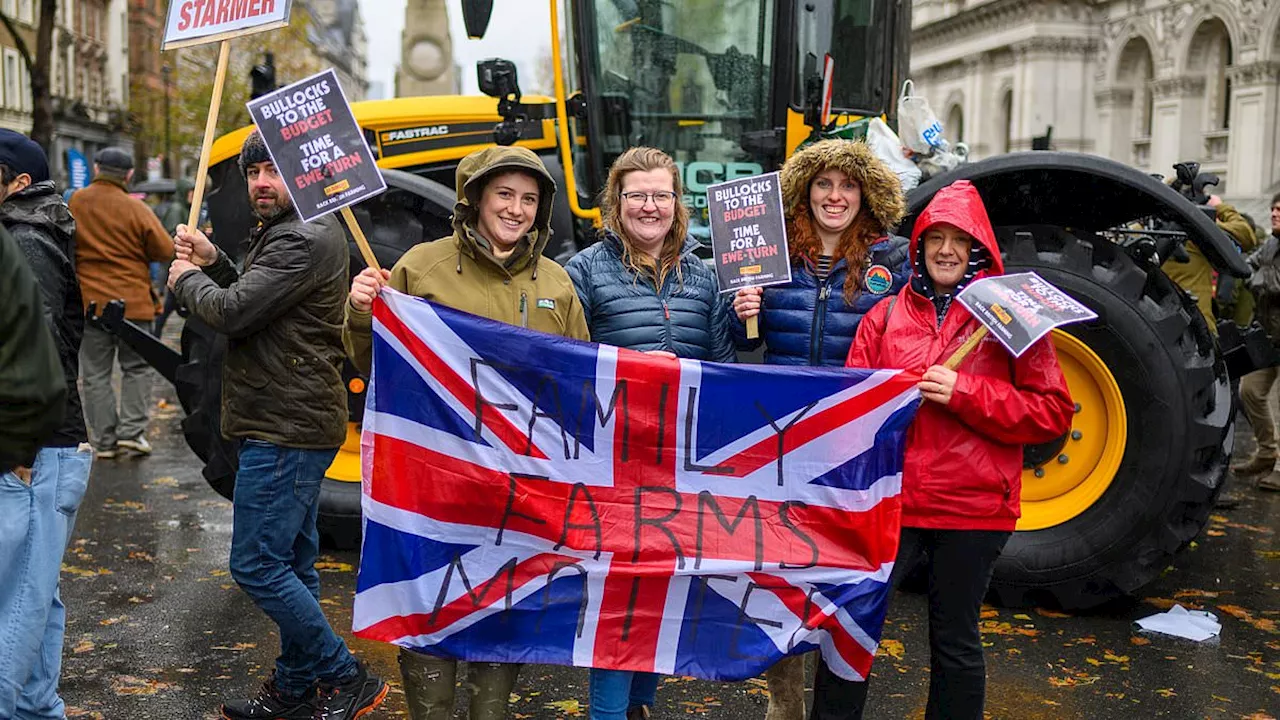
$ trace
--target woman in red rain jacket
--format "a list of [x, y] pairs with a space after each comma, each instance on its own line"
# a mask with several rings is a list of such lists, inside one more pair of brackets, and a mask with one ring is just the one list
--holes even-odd
[[[919, 388], [924, 399], [908, 435], [902, 481], [902, 528], [900, 546], [890, 582], [895, 586], [919, 563], [924, 562], [928, 580], [931, 669], [926, 718], [981, 719], [984, 713], [985, 667], [979, 627], [980, 608], [996, 562], [1020, 515], [1022, 446], [1050, 441], [1068, 431], [1074, 407], [1052, 345], [1045, 337], [1016, 359], [990, 335], [952, 371], [942, 365], [981, 324], [952, 298], [973, 279], [1003, 274], [1003, 266], [987, 212], [975, 187], [963, 179], [938, 192], [914, 225], [910, 248], [914, 270], [910, 283], [891, 300], [882, 301], [862, 320], [845, 365], [863, 368], [903, 368], [923, 374]], [[810, 720], [861, 718], [867, 684], [841, 680], [822, 665], [815, 685], [815, 706]]]

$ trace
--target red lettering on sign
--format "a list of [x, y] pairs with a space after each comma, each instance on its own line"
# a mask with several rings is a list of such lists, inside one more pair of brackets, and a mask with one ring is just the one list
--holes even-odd
[[755, 205], [724, 211], [725, 222], [732, 222], [741, 219], [760, 216], [764, 214], [766, 205]]
[[301, 136], [310, 130], [318, 129], [328, 124], [332, 121], [332, 109], [326, 109], [326, 110], [296, 122], [281, 129], [281, 139], [288, 140]]
[[192, 6], [192, 2], [183, 2], [179, 9], [180, 17], [177, 27], [178, 31], [185, 31], [190, 27], [192, 18], [191, 16]]

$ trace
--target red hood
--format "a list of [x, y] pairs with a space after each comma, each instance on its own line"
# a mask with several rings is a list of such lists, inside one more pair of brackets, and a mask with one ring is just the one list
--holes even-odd
[[918, 251], [919, 237], [931, 226], [938, 224], [950, 224], [968, 233], [986, 248], [992, 260], [992, 266], [979, 275], [1004, 274], [1004, 269], [999, 248], [984, 204], [976, 188], [968, 180], [958, 180], [938, 192], [915, 222], [911, 237], [909, 250], [914, 266]]

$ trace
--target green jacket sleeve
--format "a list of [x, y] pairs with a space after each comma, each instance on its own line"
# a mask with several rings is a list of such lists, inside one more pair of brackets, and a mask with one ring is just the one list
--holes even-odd
[[290, 234], [273, 239], [248, 269], [243, 272], [228, 287], [220, 287], [219, 281], [230, 279], [229, 269], [223, 255], [211, 266], [212, 272], [189, 272], [180, 277], [174, 287], [174, 293], [193, 313], [215, 330], [234, 338], [245, 337], [262, 329], [279, 315], [295, 305], [315, 288], [317, 284], [310, 245], [305, 238]]
[[367, 377], [370, 373], [372, 345], [372, 312], [357, 310], [348, 302], [345, 307], [345, 317], [343, 329], [343, 338], [344, 348], [348, 356], [359, 371]]
[[6, 301], [0, 304], [0, 429], [0, 472], [6, 472], [17, 466], [28, 466], [33, 462], [36, 452], [63, 420], [67, 388], [53, 338], [45, 319], [44, 304], [31, 271], [14, 241], [5, 230], [0, 229], [0, 286], [6, 289]]
[[1249, 223], [1233, 206], [1223, 203], [1216, 207], [1216, 222], [1219, 228], [1226, 232], [1243, 251], [1248, 252], [1254, 249], [1258, 244], [1254, 235], [1253, 229]]

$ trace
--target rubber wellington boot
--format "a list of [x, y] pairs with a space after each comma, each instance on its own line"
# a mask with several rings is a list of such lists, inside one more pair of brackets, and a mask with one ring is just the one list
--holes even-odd
[[508, 716], [508, 708], [511, 692], [515, 684], [521, 665], [509, 663], [475, 662], [468, 665], [468, 688], [471, 694], [469, 720], [505, 720]]
[[765, 676], [770, 696], [765, 720], [805, 720], [804, 688], [805, 684], [805, 660], [803, 655], [785, 657], [766, 671]]
[[399, 653], [399, 661], [406, 704], [412, 720], [452, 720], [454, 707], [457, 663], [453, 660], [434, 657], [402, 648]]

